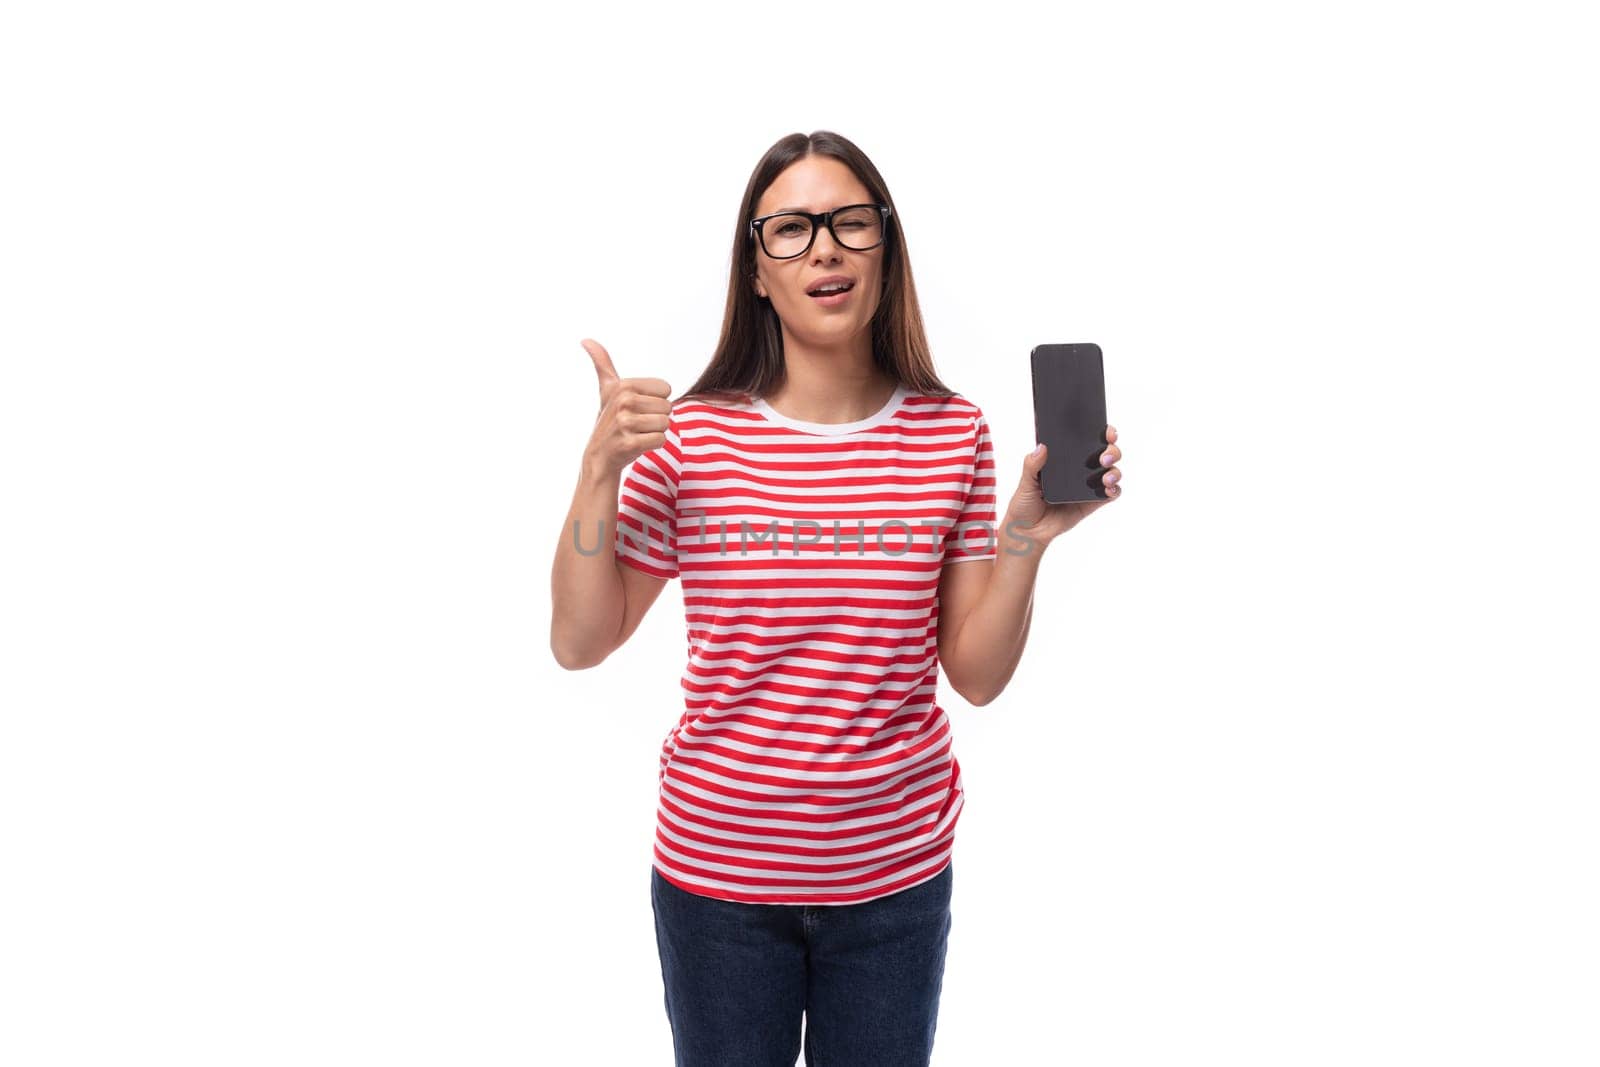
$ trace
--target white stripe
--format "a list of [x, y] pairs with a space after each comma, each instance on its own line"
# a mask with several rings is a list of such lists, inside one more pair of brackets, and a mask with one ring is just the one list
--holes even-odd
[[736, 684], [756, 686], [733, 693], [708, 692], [702, 687], [722, 684], [713, 679], [708, 682], [686, 677], [680, 684], [688, 699], [722, 705], [723, 713], [747, 710], [753, 714], [764, 714], [763, 709], [741, 707], [757, 699], [799, 707], [832, 708], [847, 714], [833, 718], [835, 722], [848, 721], [856, 722], [891, 716], [902, 708], [904, 701], [894, 697], [875, 697], [865, 702], [836, 697], [826, 697], [812, 693], [789, 693], [766, 688], [758, 681], [745, 680]]
[[[805, 847], [834, 849], [848, 847], [834, 841], [822, 842], [777, 839], [770, 842], [775, 848], [741, 847], [733, 842], [711, 844], [677, 833], [670, 812], [662, 811], [660, 829], [671, 842], [687, 849], [715, 852], [730, 863], [739, 859], [776, 861], [803, 866], [820, 866], [852, 862], [867, 865], [879, 860], [905, 856], [908, 845], [915, 847], [915, 837], [884, 843], [887, 838], [929, 829], [938, 823], [937, 813], [912, 825], [886, 829], [881, 833], [862, 839], [860, 847], [832, 856], [812, 856], [791, 854], [782, 850], [799, 844]], [[697, 826], [683, 829], [699, 831]], [[748, 842], [752, 846], [759, 846], [760, 842]]]
[[[736, 821], [753, 829], [873, 830], [894, 817], [875, 812], [871, 817], [836, 819], [836, 815], [883, 805], [889, 797], [865, 798], [860, 803], [829, 806], [794, 801], [741, 801], [749, 808]], [[675, 793], [687, 793], [708, 804], [730, 805], [729, 798], [669, 774], [661, 791], [661, 799], [670, 801], [706, 821], [730, 821], [731, 816], [666, 793], [665, 785], [670, 784]], [[908, 794], [926, 789], [948, 774], [950, 763], [946, 762], [931, 764], [917, 772], [927, 771], [926, 776], [909, 775], [896, 786], [899, 792], [897, 799], [902, 808], [909, 806]], [[919, 805], [931, 804], [938, 798], [931, 796], [918, 801]]]
[[[930, 766], [948, 762], [951, 738], [947, 733], [936, 745], [911, 756], [876, 767], [860, 767], [845, 771], [783, 768], [746, 763], [701, 750], [685, 752], [680, 745], [671, 758], [674, 766], [680, 758], [688, 758], [712, 767], [683, 765], [683, 772], [729, 789], [759, 793], [772, 797], [796, 797], [818, 793], [825, 785], [827, 795], [845, 798], [871, 795], [891, 788], [905, 777], [911, 777]], [[794, 787], [749, 782], [745, 779], [717, 773], [717, 767], [734, 772], [792, 779], [802, 783]], [[888, 776], [887, 780], [851, 787], [851, 783]], [[818, 806], [819, 811], [832, 810], [830, 806]]]
[[[714, 661], [706, 658], [710, 653], [738, 652], [755, 657], [772, 657], [773, 661], [782, 662], [796, 656], [817, 664], [831, 663], [836, 669], [841, 665], [836, 661], [824, 658], [823, 653], [834, 653], [851, 657], [862, 656], [890, 657], [920, 651], [937, 654], [936, 634], [930, 626], [925, 634], [922, 628], [903, 631], [904, 643], [897, 646], [872, 647], [857, 643], [820, 639], [803, 641], [797, 640], [778, 640], [768, 644], [744, 639], [758, 636], [752, 631], [759, 623], [752, 622], [749, 626], [720, 626], [707, 623], [707, 629], [720, 631], [705, 634], [699, 638], [699, 647], [691, 650], [691, 663], [732, 662], [754, 666], [759, 665], [752, 660], [724, 657]], [[776, 627], [764, 632], [791, 631], [787, 636], [800, 637], [793, 627]]]
[[[876, 733], [865, 739], [832, 737], [821, 734], [810, 735], [800, 731], [755, 730], [732, 723], [722, 729], [708, 730], [686, 728], [680, 735], [678, 750], [695, 756], [710, 755], [692, 746], [714, 744], [726, 749], [751, 755], [811, 762], [813, 767], [847, 766], [865, 761], [883, 759], [896, 751], [895, 740], [908, 742], [898, 747], [904, 750], [933, 735], [935, 731], [927, 729], [920, 722], [907, 722], [903, 728], [891, 733]], [[785, 740], [823, 744], [874, 744], [869, 750], [826, 753], [798, 751], [785, 747], [761, 746], [729, 736], [729, 733], [763, 734], [767, 736], [780, 736]], [[879, 773], [888, 763], [870, 769], [871, 773]], [[776, 773], [797, 773], [784, 769], [774, 769]]]

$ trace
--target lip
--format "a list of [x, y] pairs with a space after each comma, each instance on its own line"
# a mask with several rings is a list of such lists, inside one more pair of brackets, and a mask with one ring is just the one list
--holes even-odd
[[[830, 275], [816, 279], [807, 286], [807, 296], [822, 306], [828, 307], [840, 305], [846, 303], [853, 294], [858, 283], [856, 279], [841, 275]], [[843, 292], [822, 296], [811, 295], [811, 291], [817, 287], [834, 282], [848, 283], [852, 288]]]
[[819, 278], [812, 278], [810, 285], [805, 286], [805, 296], [811, 296], [811, 290], [820, 285], [826, 285], [830, 282], [845, 282], [853, 288], [856, 283], [855, 279], [842, 274], [826, 274]]

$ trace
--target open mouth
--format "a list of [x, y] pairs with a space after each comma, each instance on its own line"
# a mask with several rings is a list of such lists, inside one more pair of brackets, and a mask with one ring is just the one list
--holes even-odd
[[827, 304], [843, 303], [854, 287], [854, 282], [842, 280], [823, 281], [809, 290], [807, 294], [820, 303]]

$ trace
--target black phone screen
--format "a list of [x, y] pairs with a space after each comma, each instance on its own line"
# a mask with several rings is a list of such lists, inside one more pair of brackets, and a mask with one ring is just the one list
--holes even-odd
[[1099, 460], [1105, 449], [1106, 408], [1102, 352], [1097, 344], [1040, 344], [1031, 352], [1036, 441], [1047, 445], [1047, 459], [1040, 476], [1044, 500], [1049, 503], [1081, 502], [1107, 499], [1101, 479], [1106, 469]]

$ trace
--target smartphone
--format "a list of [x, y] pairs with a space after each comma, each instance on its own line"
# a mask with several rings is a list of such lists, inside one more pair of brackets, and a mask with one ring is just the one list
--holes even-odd
[[1040, 477], [1043, 497], [1047, 503], [1083, 502], [1108, 499], [1101, 478], [1107, 469], [1099, 461], [1107, 446], [1105, 431], [1107, 423], [1102, 351], [1098, 345], [1090, 343], [1037, 345], [1031, 352], [1036, 441], [1044, 443], [1049, 451]]

